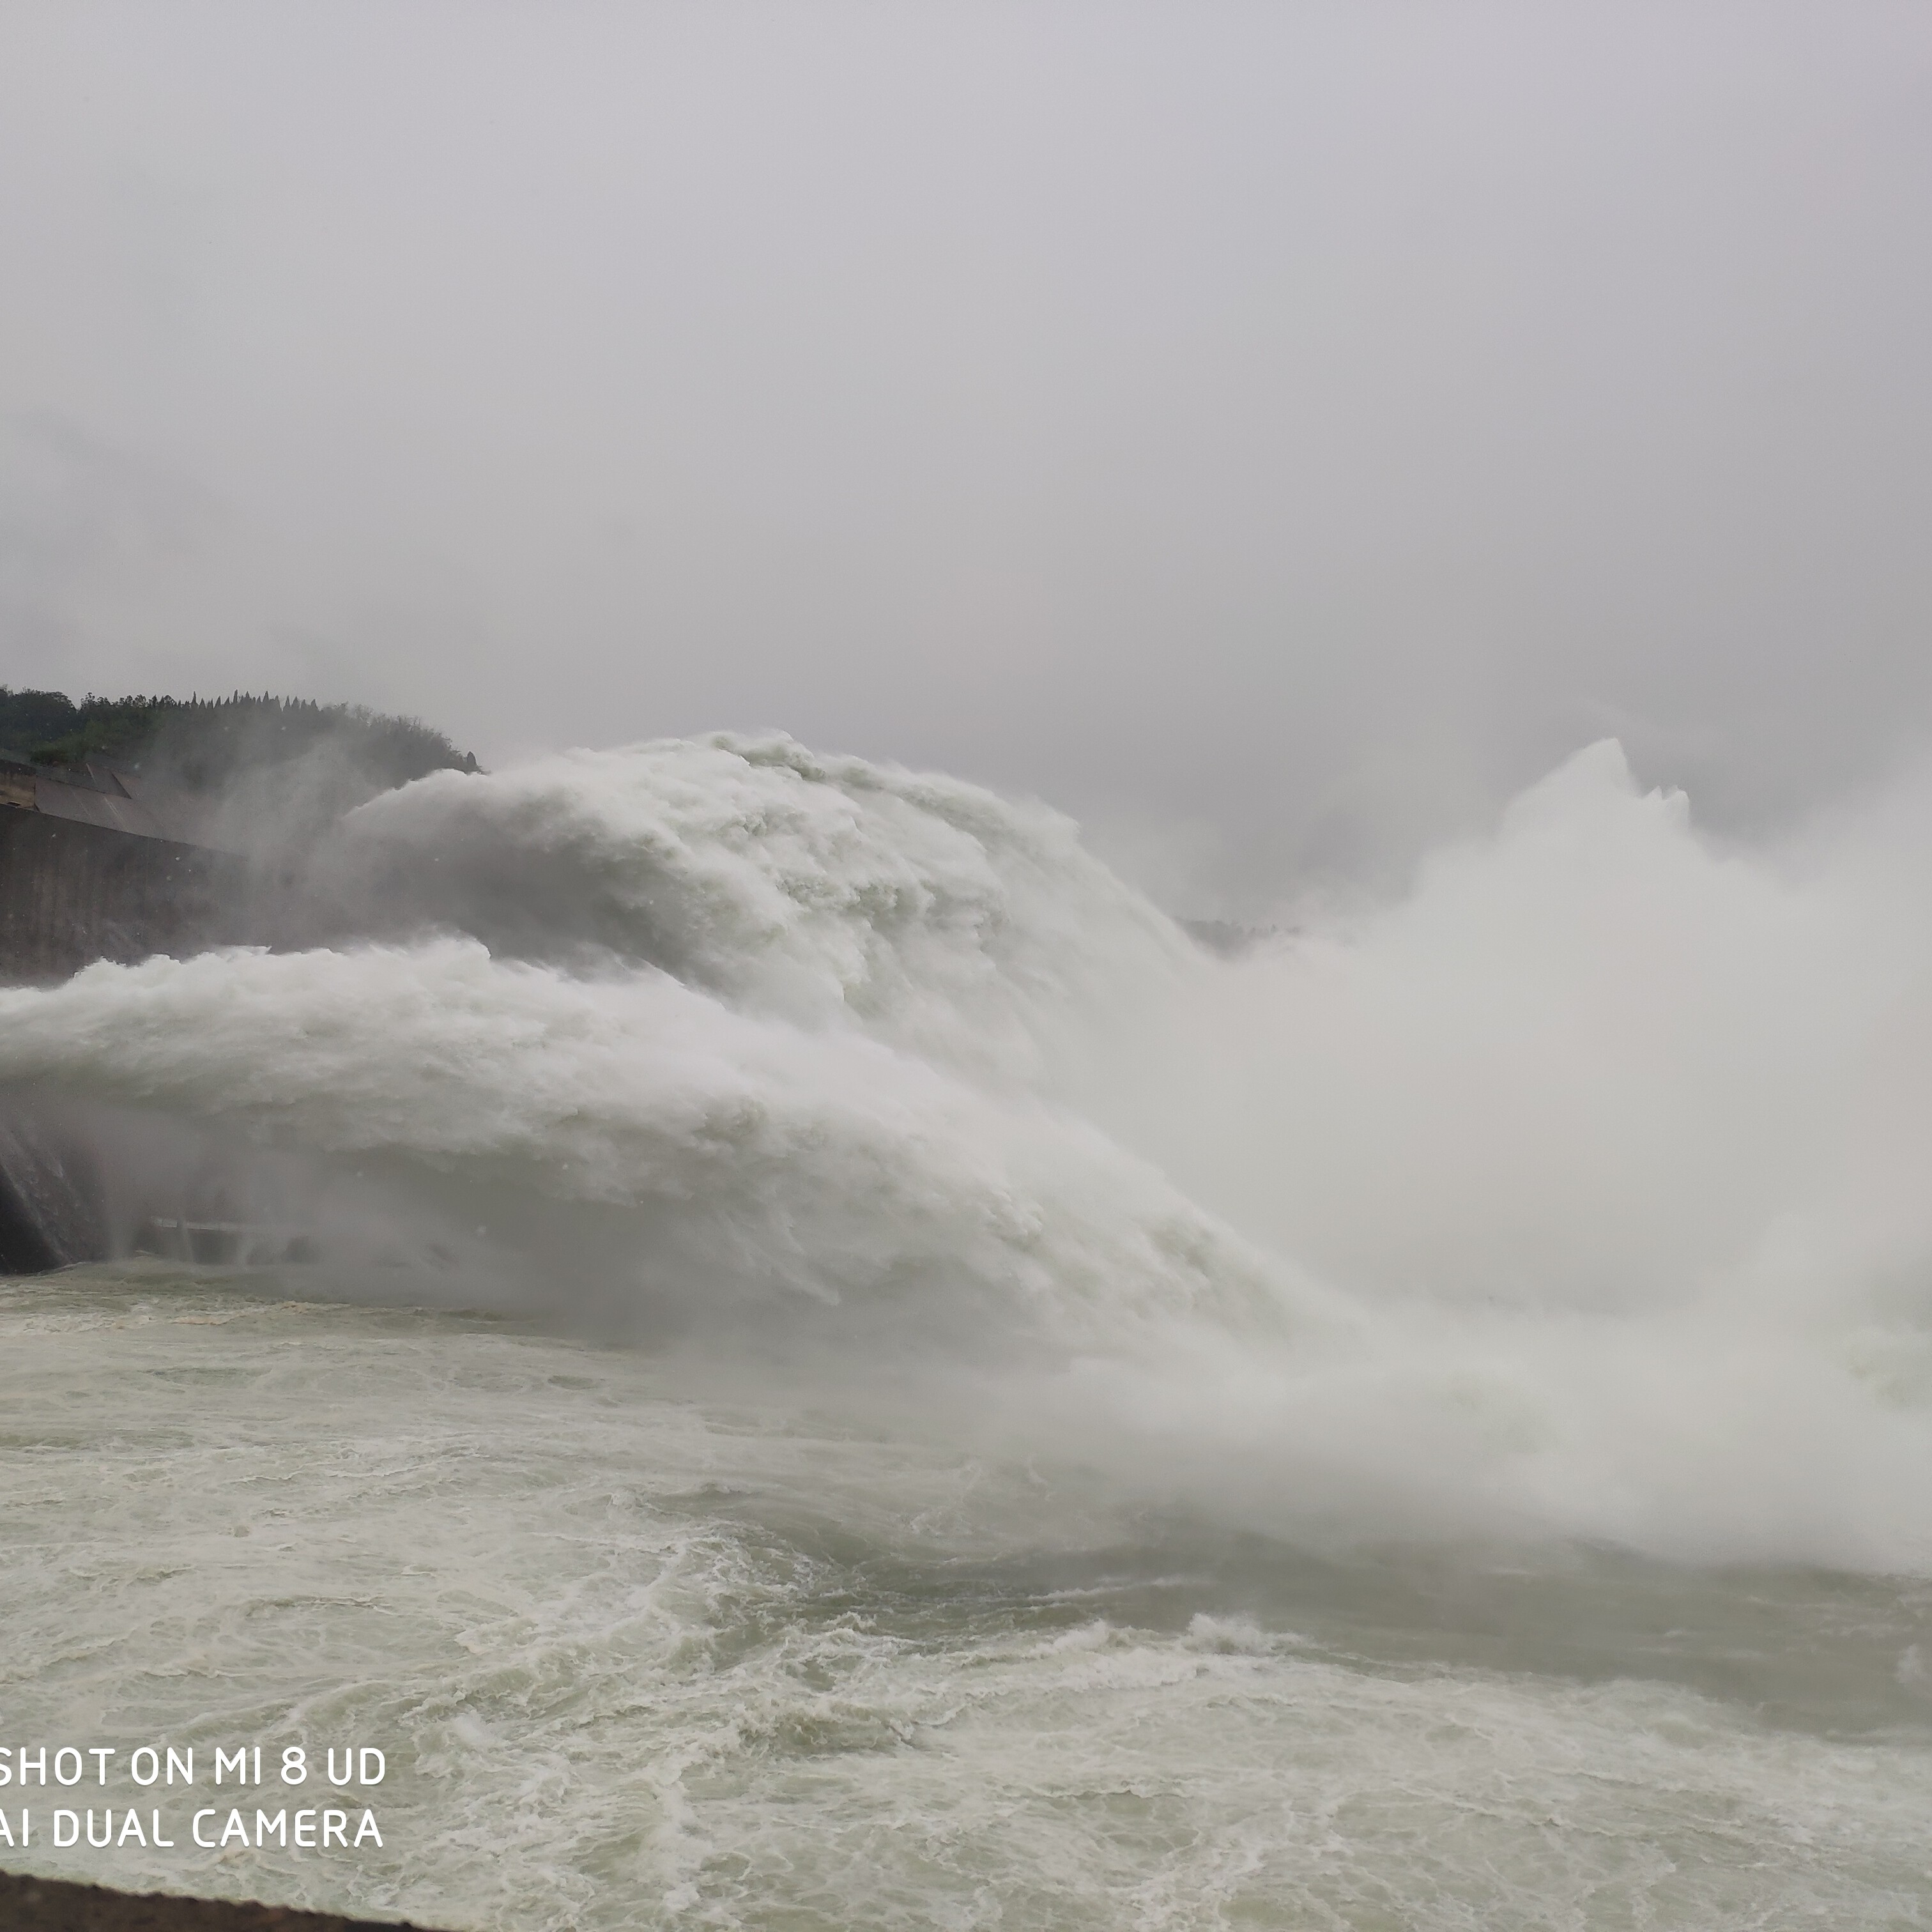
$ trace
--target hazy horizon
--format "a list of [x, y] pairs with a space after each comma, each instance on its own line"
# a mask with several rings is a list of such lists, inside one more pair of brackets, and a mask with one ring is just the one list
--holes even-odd
[[776, 725], [817, 746], [943, 769], [1060, 806], [1178, 910], [1252, 914], [1312, 876], [1378, 874], [1485, 814], [1585, 742], [1616, 734], [1644, 780], [1687, 786], [1704, 823], [1751, 832], [1876, 778], [1922, 743], [1932, 695], [1932, 436], [1922, 345], [1932, 334], [1932, 21], [1910, 7], [981, 7], [944, 13], [828, 3], [809, 8], [18, 6], [0, 22], [0, 234], [13, 273], [0, 316], [0, 679], [71, 690], [272, 688], [418, 713], [496, 764], [550, 746]]

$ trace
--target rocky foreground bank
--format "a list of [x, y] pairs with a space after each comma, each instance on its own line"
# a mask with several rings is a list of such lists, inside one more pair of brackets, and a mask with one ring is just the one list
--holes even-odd
[[404, 1932], [410, 1922], [376, 1922], [260, 1904], [214, 1902], [159, 1894], [139, 1895], [52, 1880], [0, 1874], [0, 1924], [9, 1932]]

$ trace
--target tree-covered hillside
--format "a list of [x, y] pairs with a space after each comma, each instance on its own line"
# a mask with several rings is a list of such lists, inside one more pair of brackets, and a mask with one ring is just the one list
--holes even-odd
[[362, 706], [320, 704], [310, 700], [236, 693], [225, 700], [134, 695], [112, 700], [90, 694], [78, 704], [58, 692], [14, 691], [0, 685], [0, 754], [42, 764], [73, 766], [91, 760], [165, 769], [172, 780], [194, 790], [218, 791], [243, 772], [294, 759], [326, 744], [376, 779], [398, 785], [442, 768], [475, 769], [474, 757], [462, 754], [446, 736], [416, 719], [378, 714]]

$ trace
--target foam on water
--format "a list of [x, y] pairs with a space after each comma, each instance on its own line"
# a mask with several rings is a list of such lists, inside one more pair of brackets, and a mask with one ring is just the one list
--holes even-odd
[[470, 1318], [298, 1303], [149, 1269], [15, 1286], [0, 1295], [10, 1558], [0, 1704], [10, 1736], [154, 1738], [209, 1754], [239, 1738], [385, 1744], [380, 1854], [38, 1852], [37, 1867], [489, 1928], [1351, 1925], [1900, 1925], [1926, 1909], [1923, 1826], [1932, 1791], [1921, 1654], [1932, 1593], [1765, 1574], [1705, 1582], [1604, 1558], [1488, 1577], [1393, 1558], [1349, 1566], [1125, 1511], [1106, 1489], [863, 1431], [812, 1411], [694, 1401], [656, 1359]]

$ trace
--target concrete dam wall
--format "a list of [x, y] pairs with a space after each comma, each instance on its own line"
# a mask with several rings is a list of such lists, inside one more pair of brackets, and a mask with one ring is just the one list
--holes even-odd
[[0, 979], [11, 982], [58, 981], [98, 958], [128, 963], [160, 952], [184, 955], [242, 938], [231, 903], [239, 887], [239, 861], [188, 845], [27, 812], [0, 811]]
[[[164, 820], [128, 780], [112, 772], [61, 772], [0, 760], [0, 983], [50, 983], [100, 959], [130, 964], [161, 952], [180, 956], [247, 938], [250, 920], [245, 862], [241, 858], [164, 836]], [[0, 1274], [34, 1272], [107, 1256], [118, 1244], [93, 1138], [72, 1112], [39, 1096], [0, 1093]]]
[[159, 952], [181, 955], [243, 939], [244, 861], [127, 824], [158, 821], [133, 798], [16, 766], [0, 765], [0, 982], [58, 981], [98, 958], [129, 963]]

